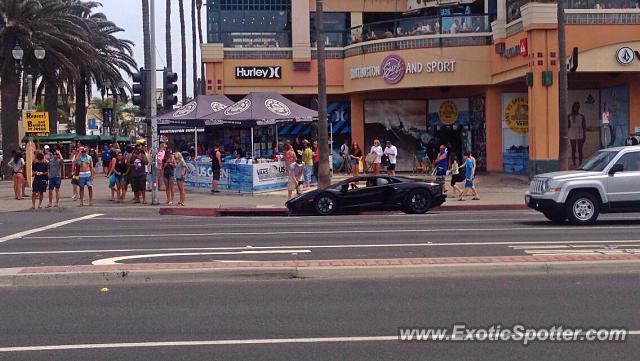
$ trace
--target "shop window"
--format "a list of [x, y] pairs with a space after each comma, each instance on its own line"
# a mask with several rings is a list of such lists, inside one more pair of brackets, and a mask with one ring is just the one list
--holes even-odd
[[[325, 41], [325, 46], [332, 47], [342, 47], [348, 45], [347, 36], [350, 25], [350, 17], [348, 13], [340, 12], [325, 12], [323, 15], [324, 19]], [[316, 35], [315, 16], [315, 12], [310, 13], [310, 42], [312, 47], [316, 47]]]

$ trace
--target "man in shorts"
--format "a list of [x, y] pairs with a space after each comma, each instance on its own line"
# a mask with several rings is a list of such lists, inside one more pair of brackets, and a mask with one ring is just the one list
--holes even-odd
[[469, 190], [471, 190], [473, 194], [473, 200], [479, 200], [478, 194], [474, 184], [474, 179], [476, 168], [475, 163], [472, 158], [469, 152], [464, 152], [464, 158], [465, 180], [465, 189], [459, 200], [464, 202], [464, 198], [468, 195]]
[[87, 149], [84, 147], [80, 147], [80, 153], [76, 159], [76, 163], [78, 167], [78, 180], [79, 196], [80, 202], [79, 207], [84, 207], [84, 189], [85, 185], [88, 189], [89, 199], [89, 205], [92, 206], [93, 190], [93, 184], [92, 182], [95, 176], [95, 170], [93, 164], [93, 160], [91, 156], [87, 154]]
[[395, 176], [396, 174], [395, 169], [396, 171], [396, 167], [398, 152], [397, 147], [393, 145], [391, 141], [387, 140], [386, 143], [386, 147], [384, 151], [384, 156], [385, 154], [388, 158], [389, 163], [387, 167], [387, 175], [391, 176]]
[[48, 163], [48, 175], [49, 179], [48, 186], [48, 193], [49, 201], [46, 207], [48, 208], [52, 207], [53, 195], [55, 190], [55, 203], [54, 207], [59, 207], [60, 192], [61, 180], [61, 171], [64, 165], [64, 161], [59, 150], [55, 150], [52, 157]]
[[130, 183], [135, 197], [134, 202], [146, 204], [146, 167], [149, 163], [148, 159], [143, 151], [140, 144], [136, 144], [133, 153], [129, 159], [129, 166], [130, 170], [129, 175]]

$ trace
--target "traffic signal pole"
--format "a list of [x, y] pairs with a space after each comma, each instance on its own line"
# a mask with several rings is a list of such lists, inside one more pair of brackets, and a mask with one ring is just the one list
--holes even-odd
[[152, 194], [151, 205], [159, 205], [158, 196], [158, 182], [155, 181], [158, 170], [156, 166], [156, 161], [159, 144], [157, 117], [156, 84], [156, 59], [155, 26], [155, 0], [150, 0], [150, 33], [151, 55], [151, 67], [148, 82], [149, 80], [150, 96], [150, 106], [152, 150], [151, 158], [152, 188]]

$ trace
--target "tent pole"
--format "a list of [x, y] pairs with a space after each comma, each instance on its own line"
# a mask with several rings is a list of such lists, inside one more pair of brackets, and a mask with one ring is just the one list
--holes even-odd
[[251, 127], [251, 158], [254, 159], [255, 157], [254, 140], [254, 129], [255, 128]]
[[197, 158], [198, 154], [198, 136], [197, 125], [194, 129], [194, 134], [195, 138], [194, 144], [195, 142], [194, 157], [195, 158]]
[[275, 144], [276, 142], [275, 153], [277, 153], [273, 155], [276, 155], [279, 151], [279, 141], [278, 130], [278, 126], [276, 122], [275, 127]]

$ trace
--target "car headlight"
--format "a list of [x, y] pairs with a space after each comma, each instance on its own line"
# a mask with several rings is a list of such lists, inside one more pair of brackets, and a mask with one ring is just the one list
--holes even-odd
[[549, 179], [547, 179], [543, 182], [542, 191], [544, 193], [548, 192], [551, 188], [550, 187], [551, 180]]

